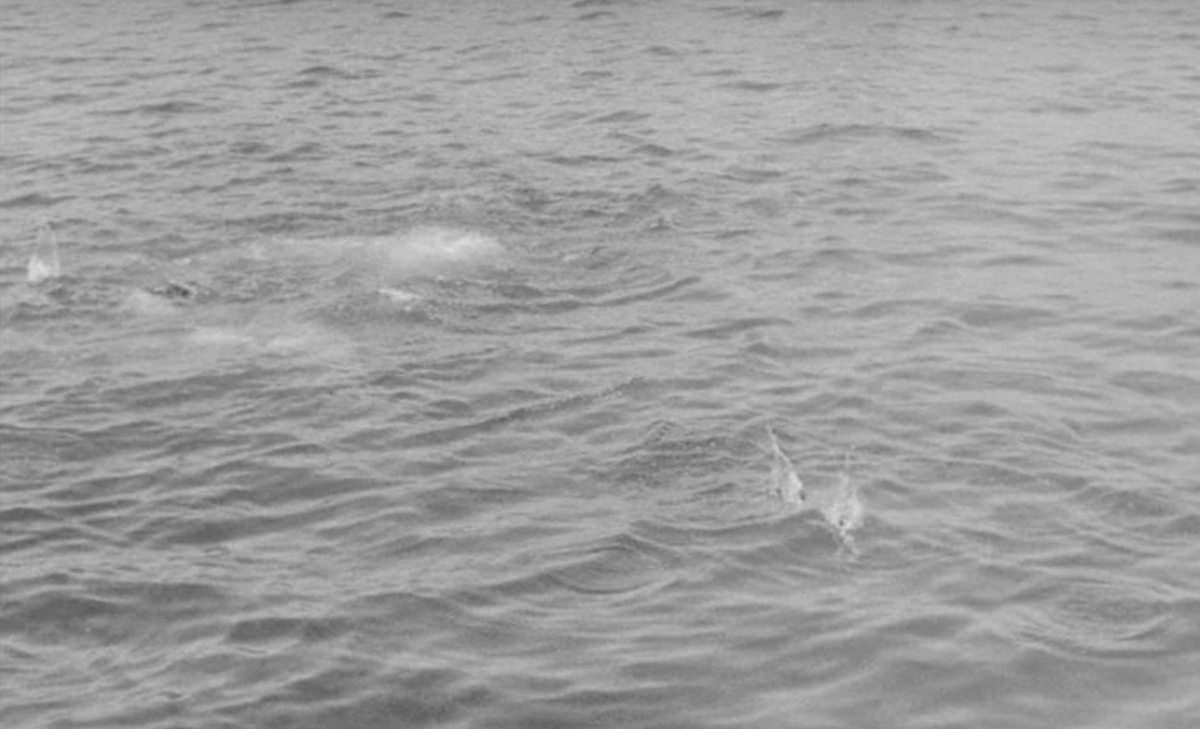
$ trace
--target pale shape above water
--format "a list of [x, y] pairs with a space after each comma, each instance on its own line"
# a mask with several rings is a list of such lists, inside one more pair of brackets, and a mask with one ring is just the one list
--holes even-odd
[[805, 499], [804, 487], [791, 460], [781, 450], [777, 437], [769, 427], [767, 431], [772, 451], [771, 492], [784, 504], [799, 508], [803, 507]]
[[862, 525], [865, 518], [865, 509], [856, 483], [851, 480], [845, 466], [841, 472], [837, 487], [831, 491], [813, 495], [809, 504], [810, 498], [791, 459], [784, 453], [774, 432], [768, 427], [767, 432], [770, 444], [772, 461], [770, 491], [785, 507], [796, 513], [811, 508], [816, 508], [840, 540], [843, 546], [854, 549], [853, 534]]
[[57, 239], [48, 228], [43, 231], [27, 266], [27, 282], [32, 285], [37, 285], [45, 281], [61, 276], [61, 267]]

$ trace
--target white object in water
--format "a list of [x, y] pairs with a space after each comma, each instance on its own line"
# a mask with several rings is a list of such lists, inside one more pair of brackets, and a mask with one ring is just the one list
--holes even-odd
[[805, 491], [802, 483], [791, 460], [782, 451], [774, 433], [768, 426], [767, 430], [772, 450], [771, 492], [785, 504], [795, 507], [803, 507], [805, 499]]
[[57, 240], [53, 233], [47, 228], [43, 233], [27, 265], [27, 282], [32, 285], [37, 285], [47, 280], [58, 278], [61, 274], [61, 268]]

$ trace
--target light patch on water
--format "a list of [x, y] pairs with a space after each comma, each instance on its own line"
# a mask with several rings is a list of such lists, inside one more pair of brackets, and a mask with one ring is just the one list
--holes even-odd
[[255, 323], [239, 326], [196, 326], [185, 333], [180, 344], [186, 349], [202, 349], [208, 351], [240, 352], [251, 357], [258, 355], [312, 356], [324, 360], [337, 360], [347, 358], [352, 349], [347, 340], [324, 328], [304, 322], [275, 322], [271, 323]]
[[392, 287], [380, 287], [376, 292], [392, 303], [403, 304], [410, 304], [418, 302], [420, 297], [415, 293]]
[[120, 306], [121, 310], [138, 316], [157, 317], [170, 316], [178, 313], [177, 307], [169, 301], [163, 297], [142, 289], [132, 289], [124, 297]]
[[247, 334], [231, 329], [207, 326], [194, 328], [185, 334], [184, 339], [185, 344], [195, 347], [234, 347], [255, 344], [257, 340]]
[[453, 228], [422, 226], [403, 234], [371, 237], [338, 237], [287, 240], [265, 255], [272, 260], [307, 259], [313, 264], [342, 266], [385, 283], [394, 283], [416, 278], [466, 275], [487, 267], [503, 266], [507, 253], [506, 248], [494, 238], [478, 232]]
[[420, 227], [399, 238], [383, 238], [380, 242], [390, 266], [396, 273], [406, 275], [421, 272], [434, 272], [458, 266], [472, 266], [483, 263], [499, 261], [505, 254], [505, 248], [493, 238], [476, 232], [434, 227]]

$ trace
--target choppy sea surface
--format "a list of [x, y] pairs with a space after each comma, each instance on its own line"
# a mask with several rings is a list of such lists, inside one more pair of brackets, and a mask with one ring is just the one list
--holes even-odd
[[7, 727], [591, 727], [1188, 728], [1200, 726], [1200, 12], [1193, 1], [670, 1], [55, 2], [0, 0], [0, 725]]

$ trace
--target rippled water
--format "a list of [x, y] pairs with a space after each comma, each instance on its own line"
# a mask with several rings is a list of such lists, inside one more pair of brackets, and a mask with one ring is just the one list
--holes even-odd
[[1, 2], [0, 33], [0, 724], [6, 727], [1196, 727], [1200, 715], [1200, 377], [1200, 13], [1189, 0], [1153, 2], [546, 2]]

